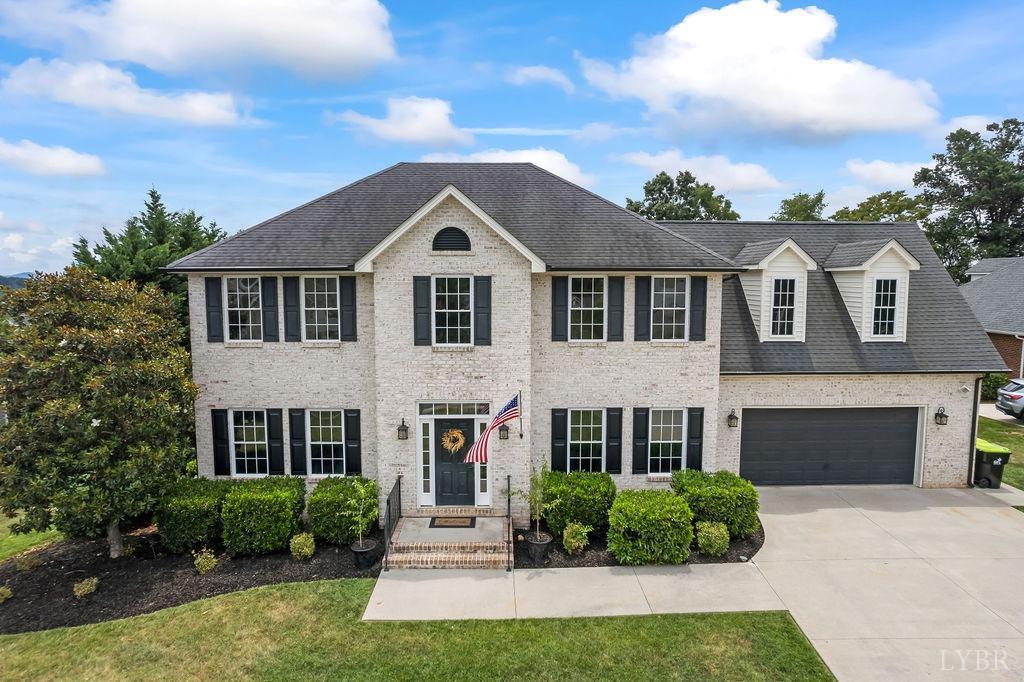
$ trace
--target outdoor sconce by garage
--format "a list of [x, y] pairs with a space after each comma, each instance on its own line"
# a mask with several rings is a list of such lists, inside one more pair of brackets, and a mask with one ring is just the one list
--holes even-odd
[[948, 420], [949, 418], [945, 411], [944, 407], [940, 406], [934, 416], [935, 423], [940, 426], [948, 425]]
[[727, 417], [727, 425], [734, 428], [738, 426], [738, 417], [736, 414], [735, 409], [732, 409]]
[[403, 417], [400, 425], [397, 428], [398, 440], [408, 440], [408, 435], [409, 429], [405, 422]]
[[500, 425], [498, 430], [499, 432], [499, 440], [507, 440], [509, 437], [509, 428], [507, 424]]

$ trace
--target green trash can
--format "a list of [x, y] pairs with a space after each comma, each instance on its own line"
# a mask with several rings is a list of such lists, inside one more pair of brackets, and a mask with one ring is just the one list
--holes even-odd
[[975, 486], [982, 488], [1000, 488], [1004, 467], [1009, 460], [1011, 452], [1008, 448], [993, 443], [977, 437], [976, 442], [975, 475]]

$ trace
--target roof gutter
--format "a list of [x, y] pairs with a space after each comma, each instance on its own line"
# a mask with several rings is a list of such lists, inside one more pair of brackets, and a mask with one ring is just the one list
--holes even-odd
[[810, 376], [833, 375], [900, 375], [905, 374], [924, 375], [933, 374], [937, 375], [991, 373], [1005, 373], [1005, 368], [995, 369], [966, 368], [964, 369], [927, 370], [846, 370], [788, 371], [765, 371], [761, 372], [747, 371], [720, 371], [719, 376], [733, 376], [737, 377], [752, 376]]
[[737, 273], [746, 272], [748, 268], [742, 267], [731, 268], [727, 267], [707, 267], [683, 266], [668, 266], [655, 267], [641, 266], [619, 267], [548, 267], [547, 272], [664, 272], [706, 272]]
[[181, 274], [211, 272], [321, 272], [348, 271], [352, 270], [354, 266], [350, 265], [324, 266], [244, 266], [222, 267], [163, 267], [158, 269], [159, 272], [170, 274]]

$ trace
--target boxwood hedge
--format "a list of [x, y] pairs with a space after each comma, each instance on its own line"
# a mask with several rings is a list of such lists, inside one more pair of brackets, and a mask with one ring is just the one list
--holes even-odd
[[357, 480], [368, 482], [364, 477], [329, 477], [320, 480], [315, 489], [310, 493], [307, 511], [309, 527], [315, 538], [334, 544], [342, 545], [354, 542], [358, 535], [355, 523], [350, 517], [346, 517], [345, 511], [349, 504], [348, 500], [353, 491], [353, 483]]
[[757, 514], [759, 506], [758, 494], [752, 483], [731, 472], [721, 471], [713, 474], [691, 469], [686, 469], [673, 472], [673, 489], [690, 505], [697, 521], [708, 521], [725, 523], [732, 537], [746, 537], [757, 531], [760, 525]]
[[300, 477], [268, 477], [234, 484], [225, 498], [222, 506], [223, 540], [225, 549], [232, 555], [253, 554], [262, 554], [286, 549], [291, 537], [300, 531], [300, 519], [304, 505], [305, 483]]
[[567, 524], [572, 522], [591, 527], [595, 533], [603, 535], [608, 527], [608, 515], [616, 495], [616, 486], [611, 476], [607, 473], [591, 472], [576, 472], [568, 473], [547, 471], [544, 476], [544, 497], [546, 505], [543, 518], [549, 530], [557, 537], [561, 537]]
[[233, 483], [229, 481], [195, 478], [183, 479], [174, 485], [168, 495], [161, 500], [156, 511], [156, 522], [165, 548], [174, 553], [186, 553], [197, 547], [211, 547], [220, 543], [222, 531], [221, 520], [221, 506]]
[[668, 491], [648, 490], [624, 490], [617, 495], [609, 513], [608, 549], [623, 565], [662, 564], [676, 564], [685, 562], [689, 556], [689, 549], [693, 539], [692, 512], [684, 499]]

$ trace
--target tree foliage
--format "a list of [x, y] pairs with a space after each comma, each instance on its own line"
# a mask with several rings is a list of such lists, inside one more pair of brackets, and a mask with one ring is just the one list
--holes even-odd
[[182, 472], [191, 454], [190, 431], [197, 388], [191, 379], [188, 352], [178, 344], [178, 324], [169, 298], [153, 286], [139, 290], [133, 282], [111, 282], [84, 268], [68, 268], [62, 273], [36, 275], [23, 289], [10, 291], [0, 300], [0, 319], [12, 321], [0, 329], [0, 402], [8, 412], [9, 423], [0, 430], [0, 513], [24, 513], [18, 531], [43, 530], [53, 525], [68, 536], [96, 537], [106, 530], [114, 556], [120, 548], [119, 524], [151, 511], [169, 484]]
[[180, 334], [187, 342], [188, 318], [187, 281], [179, 275], [160, 272], [160, 268], [188, 254], [212, 244], [225, 236], [215, 223], [204, 224], [204, 218], [192, 210], [181, 212], [168, 212], [157, 189], [150, 189], [144, 208], [139, 214], [128, 219], [122, 231], [117, 233], [103, 228], [103, 241], [93, 246], [82, 236], [74, 248], [74, 265], [85, 267], [110, 280], [131, 280], [141, 285], [154, 284], [170, 295], [180, 323]]
[[935, 167], [921, 169], [915, 174], [914, 183], [921, 191], [921, 197], [932, 207], [935, 217], [924, 224], [928, 235], [950, 273], [957, 281], [963, 281], [967, 267], [977, 257], [1024, 256], [1024, 123], [1013, 118], [987, 125], [985, 134], [960, 129], [947, 135], [945, 152], [934, 155]]
[[665, 172], [661, 172], [644, 184], [644, 198], [640, 201], [626, 198], [626, 208], [652, 220], [692, 220], [725, 221], [737, 220], [741, 217], [732, 207], [731, 201], [721, 194], [717, 194], [714, 186], [708, 183], [700, 183], [690, 171], [680, 171], [674, 180]]
[[782, 200], [776, 213], [771, 216], [771, 220], [780, 221], [814, 221], [823, 220], [822, 216], [826, 206], [824, 189], [813, 194], [805, 193], [796, 193], [792, 197]]
[[868, 197], [852, 208], [844, 207], [835, 212], [830, 219], [836, 221], [889, 222], [922, 222], [930, 215], [931, 209], [929, 202], [919, 195], [909, 195], [904, 190], [898, 191], [884, 191]]

